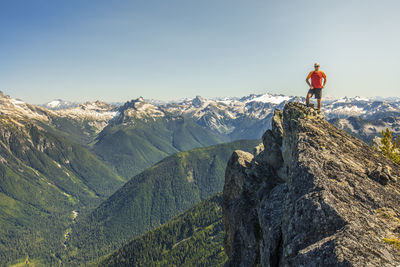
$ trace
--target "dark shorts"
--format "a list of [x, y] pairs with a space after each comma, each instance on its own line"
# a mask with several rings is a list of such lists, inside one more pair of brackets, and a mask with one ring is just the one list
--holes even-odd
[[322, 88], [315, 88], [313, 89], [309, 89], [308, 94], [311, 94], [312, 97], [314, 95], [316, 99], [321, 99], [322, 95]]

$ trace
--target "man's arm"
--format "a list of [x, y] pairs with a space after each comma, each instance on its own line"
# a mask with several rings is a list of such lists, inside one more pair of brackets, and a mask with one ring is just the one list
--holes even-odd
[[311, 88], [309, 89], [313, 89], [312, 85], [310, 84], [309, 80], [311, 77], [311, 73], [313, 72], [310, 72], [307, 77], [306, 80], [307, 85]]
[[324, 72], [323, 75], [324, 82], [322, 86], [322, 88], [324, 88], [326, 84], [327, 80], [326, 75]]

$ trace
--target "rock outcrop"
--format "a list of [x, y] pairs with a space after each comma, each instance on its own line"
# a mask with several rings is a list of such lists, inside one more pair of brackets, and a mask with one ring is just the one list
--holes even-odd
[[226, 231], [225, 250], [229, 258], [226, 266], [301, 266], [305, 267], [318, 266], [400, 266], [400, 183], [399, 179], [400, 167], [389, 160], [363, 142], [351, 136], [327, 122], [321, 113], [311, 108], [298, 103], [288, 103], [282, 111], [276, 109], [272, 122], [272, 129], [264, 133], [262, 145], [254, 149], [258, 154], [254, 155], [236, 150], [228, 163], [223, 194], [223, 221]]

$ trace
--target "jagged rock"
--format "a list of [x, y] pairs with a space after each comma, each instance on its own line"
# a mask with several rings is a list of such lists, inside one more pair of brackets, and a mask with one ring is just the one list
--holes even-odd
[[224, 199], [227, 201], [234, 199], [241, 195], [246, 175], [245, 171], [248, 166], [253, 159], [253, 155], [247, 152], [238, 150], [233, 153], [230, 160], [229, 165], [233, 167], [227, 170], [227, 174], [226, 179], [228, 179], [224, 186], [224, 191], [227, 192]]
[[264, 151], [264, 145], [265, 144], [261, 143], [259, 145], [254, 148], [253, 153], [253, 154], [257, 156], [258, 155]]
[[372, 179], [382, 184], [382, 185], [386, 185], [387, 184], [389, 180], [392, 180], [394, 182], [398, 181], [397, 180], [397, 177], [393, 176], [391, 173], [391, 167], [388, 166], [382, 167], [382, 164], [378, 163], [376, 168], [373, 170], [368, 169], [367, 171], [367, 175]]
[[[245, 183], [247, 175], [246, 170], [253, 159], [253, 155], [249, 153], [241, 151], [235, 151], [232, 156], [228, 164], [233, 168], [227, 169], [226, 181], [223, 191], [227, 193], [223, 195], [223, 199], [225, 210], [229, 210], [232, 206], [235, 210], [235, 214], [232, 212], [227, 212], [223, 219], [224, 226], [232, 226], [226, 237], [225, 247], [227, 254], [231, 257], [237, 257], [237, 246], [232, 248], [231, 244], [237, 244], [238, 241], [246, 241], [242, 244], [244, 248], [240, 256], [246, 262], [250, 261], [255, 261], [255, 255], [252, 255], [254, 251], [247, 251], [246, 248], [251, 247], [256, 243], [255, 236], [250, 234], [254, 226], [252, 222], [252, 215], [247, 212], [252, 211], [245, 208], [252, 205], [254, 203], [247, 203], [248, 199], [242, 197], [245, 193], [241, 190], [245, 189], [244, 183]], [[239, 235], [247, 235], [246, 239], [239, 238]], [[237, 213], [242, 214], [237, 217]], [[242, 229], [246, 233], [241, 233]]]
[[272, 167], [276, 170], [279, 170], [282, 166], [283, 162], [281, 150], [282, 141], [283, 135], [282, 121], [283, 115], [281, 110], [275, 110], [272, 120], [272, 129], [266, 131], [262, 137], [264, 150], [263, 152], [264, 162], [268, 165]]
[[272, 124], [272, 133], [276, 141], [279, 145], [282, 145], [283, 132], [283, 128], [282, 124], [283, 120], [283, 114], [281, 110], [277, 109], [274, 112], [274, 113], [271, 124]]
[[336, 128], [325, 120], [323, 114], [313, 108], [297, 103], [290, 103], [285, 105], [283, 112], [276, 111], [272, 120], [272, 129], [266, 132], [263, 137], [264, 150], [260, 152], [260, 147], [255, 157], [245, 152], [235, 151], [227, 165], [223, 199], [223, 221], [226, 229], [225, 250], [229, 258], [227, 266], [398, 266], [400, 262], [400, 243], [400, 186], [397, 181], [400, 171], [400, 167], [363, 142]]
[[281, 146], [277, 143], [278, 141], [274, 136], [272, 130], [267, 130], [263, 136], [262, 138], [264, 146], [264, 152], [263, 150], [264, 159], [265, 163], [266, 163], [271, 166], [276, 170], [280, 169], [283, 163], [282, 155], [281, 150]]

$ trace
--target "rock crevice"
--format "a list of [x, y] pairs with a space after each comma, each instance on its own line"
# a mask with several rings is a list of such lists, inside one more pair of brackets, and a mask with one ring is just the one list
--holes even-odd
[[[397, 181], [400, 170], [399, 166], [388, 160], [361, 141], [336, 128], [325, 120], [322, 114], [311, 108], [298, 103], [288, 103], [282, 111], [276, 109], [272, 121], [272, 129], [266, 131], [263, 137], [263, 144], [255, 149], [255, 155], [236, 150], [228, 163], [223, 194], [223, 221], [226, 231], [225, 250], [229, 258], [226, 266], [394, 266], [400, 263], [400, 255], [397, 247], [384, 240], [395, 240], [400, 238], [398, 231], [400, 224], [400, 187]], [[390, 216], [382, 216], [379, 210], [391, 210]]]

